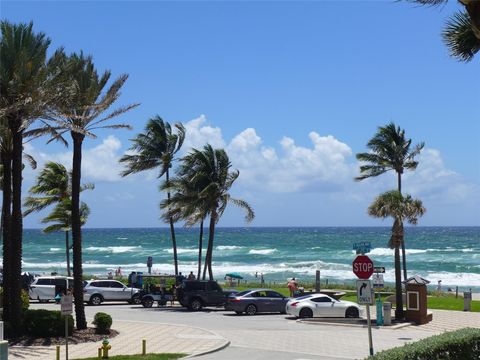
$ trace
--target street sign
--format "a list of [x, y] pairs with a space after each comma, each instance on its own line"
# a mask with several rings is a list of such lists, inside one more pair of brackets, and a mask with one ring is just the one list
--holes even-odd
[[371, 281], [369, 280], [357, 280], [357, 296], [358, 304], [365, 305], [372, 305], [374, 301], [374, 295], [372, 290]]
[[369, 242], [360, 242], [358, 243], [354, 243], [353, 246], [353, 250], [356, 250], [356, 254], [363, 254], [367, 253], [371, 251], [371, 243]]
[[64, 315], [71, 315], [73, 311], [73, 299], [72, 295], [63, 295], [61, 298], [61, 303], [60, 301], [61, 307], [61, 314]]
[[374, 267], [374, 273], [385, 273], [385, 267]]
[[352, 263], [353, 271], [356, 276], [360, 279], [369, 279], [372, 274], [373, 274], [374, 270], [374, 266], [372, 261], [368, 256], [364, 255], [358, 255], [354, 260]]
[[382, 274], [376, 273], [374, 275], [373, 273], [372, 279], [373, 287], [376, 288], [384, 288], [384, 279]]

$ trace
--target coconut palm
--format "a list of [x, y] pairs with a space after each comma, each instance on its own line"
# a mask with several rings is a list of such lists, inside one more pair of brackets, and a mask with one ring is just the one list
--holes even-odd
[[[420, 153], [424, 146], [423, 142], [412, 147], [412, 140], [405, 137], [405, 131], [392, 122], [383, 127], [379, 127], [377, 132], [367, 145], [371, 152], [363, 153], [358, 153], [355, 158], [364, 163], [360, 165], [360, 175], [354, 179], [360, 181], [371, 177], [375, 177], [390, 171], [395, 171], [397, 176], [397, 189], [401, 194], [402, 188], [402, 175], [405, 170], [415, 170], [418, 164], [415, 158]], [[402, 243], [403, 272], [405, 280], [407, 277], [406, 258], [404, 241]]]
[[[69, 240], [69, 233], [71, 229], [71, 209], [66, 208], [67, 204], [71, 206], [71, 175], [62, 164], [54, 162], [48, 162], [37, 178], [35, 185], [31, 187], [29, 191], [31, 195], [24, 200], [24, 208], [25, 206], [24, 217], [33, 212], [38, 212], [52, 205], [56, 205], [52, 213], [42, 220], [45, 224], [53, 221], [57, 223], [44, 229], [45, 233], [62, 230], [65, 231], [67, 270], [68, 276], [71, 276], [70, 269], [70, 258], [69, 253], [70, 249]], [[81, 219], [82, 226], [86, 221], [89, 211], [88, 206], [82, 202], [81, 207]], [[81, 191], [95, 188], [92, 183], [82, 185]]]
[[[170, 174], [169, 170], [172, 166], [174, 159], [174, 155], [180, 150], [185, 138], [185, 127], [180, 123], [175, 124], [176, 133], [174, 133], [172, 127], [169, 123], [164, 121], [158, 115], [148, 120], [144, 133], [138, 134], [135, 138], [131, 140], [133, 144], [130, 148], [131, 154], [124, 155], [119, 161], [125, 164], [126, 168], [121, 175], [124, 176], [144, 171], [159, 168], [158, 179], [165, 175], [167, 185], [170, 180]], [[173, 252], [175, 275], [178, 275], [178, 266], [177, 247], [175, 234], [173, 217], [169, 217], [168, 220], [170, 226], [170, 230]], [[167, 190], [167, 201], [170, 202], [171, 194]]]
[[191, 152], [181, 159], [181, 166], [178, 172], [179, 176], [193, 183], [193, 187], [199, 189], [198, 195], [199, 199], [197, 203], [200, 218], [206, 213], [210, 218], [208, 243], [203, 274], [204, 279], [208, 269], [209, 279], [213, 280], [212, 262], [215, 227], [230, 202], [246, 211], [245, 219], [248, 223], [254, 219], [254, 213], [252, 208], [246, 201], [238, 199], [232, 198], [229, 192], [233, 184], [240, 174], [238, 170], [230, 171], [231, 164], [228, 156], [224, 149], [213, 149], [212, 145], [207, 144], [202, 150], [192, 149]]
[[[462, 5], [463, 9], [454, 13], [447, 21], [442, 32], [442, 36], [445, 43], [449, 49], [451, 56], [466, 62], [470, 61], [480, 49], [480, 1], [476, 0], [457, 0]], [[406, 0], [418, 4], [431, 6], [444, 4], [449, 0]]]
[[398, 191], [388, 191], [378, 196], [368, 208], [368, 214], [373, 217], [384, 218], [391, 217], [395, 220], [392, 229], [392, 233], [388, 246], [394, 250], [395, 272], [396, 304], [395, 317], [399, 319], [403, 318], [403, 306], [400, 264], [399, 246], [403, 243], [404, 233], [404, 229], [403, 222], [406, 221], [411, 224], [416, 225], [419, 219], [426, 211], [421, 201], [417, 199], [413, 199], [409, 194], [404, 196]]
[[[46, 111], [49, 105], [49, 73], [47, 65], [47, 50], [51, 41], [42, 33], [34, 33], [32, 24], [12, 24], [7, 21], [2, 21], [0, 25], [1, 30], [0, 51], [0, 116], [8, 127], [11, 138], [11, 155], [9, 159], [4, 152], [2, 158], [4, 174], [4, 201], [8, 203], [8, 207], [4, 211], [5, 218], [4, 235], [4, 251], [7, 247], [7, 280], [8, 292], [7, 308], [4, 314], [4, 318], [14, 324], [21, 324], [22, 317], [21, 302], [21, 270], [23, 225], [21, 205], [22, 171], [23, 166], [22, 157], [24, 132], [35, 119]], [[11, 217], [7, 215], [9, 204], [8, 194], [10, 187], [5, 182], [11, 181]], [[14, 335], [21, 332], [21, 326], [12, 327]]]
[[80, 204], [81, 178], [82, 147], [85, 137], [96, 138], [94, 131], [100, 129], [108, 129], [131, 128], [125, 124], [108, 125], [108, 121], [130, 110], [139, 104], [134, 104], [118, 108], [108, 113], [105, 112], [120, 98], [120, 91], [128, 78], [126, 74], [120, 76], [107, 88], [111, 75], [110, 71], [106, 71], [102, 74], [98, 73], [90, 56], [86, 56], [82, 53], [75, 54], [64, 56], [62, 60], [57, 62], [63, 80], [74, 85], [72, 93], [68, 95], [64, 101], [55, 108], [55, 112], [48, 116], [52, 137], [50, 141], [57, 140], [67, 145], [64, 135], [70, 133], [73, 143], [72, 180], [72, 219], [73, 265], [75, 309], [77, 329], [85, 329], [87, 325], [85, 317], [83, 298], [81, 221]]

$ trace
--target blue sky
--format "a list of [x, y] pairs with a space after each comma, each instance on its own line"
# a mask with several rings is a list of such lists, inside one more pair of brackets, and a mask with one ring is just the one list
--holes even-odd
[[[405, 176], [403, 189], [422, 199], [428, 211], [420, 225], [480, 225], [479, 81], [473, 81], [478, 75], [479, 59], [465, 65], [450, 58], [439, 34], [447, 18], [458, 6], [456, 2], [437, 8], [422, 8], [405, 2], [383, 1], [280, 2], [220, 1], [209, 2], [113, 1], [96, 2], [50, 1], [2, 1], [0, 18], [15, 22], [33, 21], [36, 30], [45, 32], [52, 40], [51, 50], [63, 45], [68, 53], [81, 50], [92, 55], [99, 70], [110, 69], [115, 77], [126, 72], [130, 76], [118, 105], [139, 102], [141, 106], [120, 118], [134, 127], [133, 131], [97, 132], [98, 139], [85, 142], [84, 181], [95, 181], [96, 189], [82, 198], [92, 207], [89, 227], [123, 227], [160, 226], [158, 182], [153, 173], [121, 179], [117, 160], [128, 148], [130, 139], [143, 128], [148, 118], [157, 114], [169, 122], [180, 121], [187, 125], [188, 137], [184, 151], [208, 143], [226, 148], [241, 175], [232, 193], [250, 202], [256, 211], [254, 226], [317, 226], [390, 225], [367, 216], [366, 208], [379, 192], [396, 187], [392, 173], [361, 183], [351, 180], [359, 172], [355, 154], [366, 150], [365, 145], [378, 127], [392, 121], [400, 125], [415, 142], [425, 141], [426, 145], [418, 170]], [[31, 143], [28, 149], [39, 161], [56, 160], [70, 164], [70, 150], [57, 145], [46, 146], [42, 140]], [[225, 226], [243, 226], [242, 213], [229, 208], [219, 224]], [[39, 227], [40, 214], [27, 217], [25, 227]], [[25, 170], [25, 190], [30, 186], [37, 172]]]

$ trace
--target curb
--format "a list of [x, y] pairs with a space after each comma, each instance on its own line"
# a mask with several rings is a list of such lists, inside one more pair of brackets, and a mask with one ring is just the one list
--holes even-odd
[[[309, 325], [321, 325], [338, 326], [351, 327], [362, 328], [366, 328], [369, 326], [365, 324], [351, 324], [343, 322], [316, 321], [300, 319], [299, 318], [296, 322]], [[372, 328], [376, 329], [395, 330], [403, 328], [409, 326], [415, 325], [416, 324], [410, 322], [406, 323], [403, 323], [391, 326], [377, 326], [372, 320]]]
[[184, 359], [194, 358], [197, 357], [213, 353], [219, 351], [220, 351], [226, 348], [230, 345], [230, 341], [226, 339], [225, 338], [225, 343], [221, 345], [216, 348], [199, 353], [189, 355], [183, 358]]

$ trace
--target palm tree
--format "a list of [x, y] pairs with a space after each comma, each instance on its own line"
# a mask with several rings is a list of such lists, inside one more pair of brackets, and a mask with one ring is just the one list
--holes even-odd
[[[443, 30], [442, 35], [444, 41], [450, 51], [451, 56], [465, 62], [472, 60], [475, 55], [480, 49], [480, 1], [476, 0], [457, 0], [463, 7], [463, 9], [454, 13], [448, 20]], [[448, 0], [406, 0], [423, 5], [434, 6], [447, 3]]]
[[240, 207], [246, 211], [245, 219], [248, 223], [254, 219], [254, 213], [252, 208], [246, 201], [238, 199], [232, 198], [228, 192], [239, 175], [239, 170], [230, 171], [231, 164], [227, 154], [224, 149], [213, 149], [211, 145], [207, 144], [202, 150], [192, 149], [190, 153], [181, 159], [181, 166], [178, 172], [179, 176], [193, 183], [193, 187], [200, 190], [198, 193], [199, 200], [197, 200], [199, 205], [198, 212], [200, 219], [205, 213], [210, 217], [209, 230], [209, 235], [203, 278], [205, 278], [207, 269], [209, 274], [209, 279], [213, 280], [212, 262], [215, 227], [230, 202]]
[[73, 264], [75, 309], [77, 329], [85, 329], [87, 325], [85, 317], [83, 298], [81, 221], [80, 204], [81, 178], [82, 144], [86, 136], [95, 139], [94, 131], [100, 129], [108, 129], [131, 128], [125, 124], [106, 125], [106, 122], [130, 110], [139, 104], [134, 104], [118, 108], [105, 115], [104, 114], [120, 97], [120, 91], [129, 75], [123, 74], [106, 89], [106, 86], [111, 76], [110, 70], [99, 75], [93, 63], [91, 56], [85, 56], [81, 53], [63, 57], [62, 61], [58, 61], [57, 65], [61, 70], [64, 81], [74, 84], [74, 88], [62, 104], [57, 105], [54, 113], [49, 115], [50, 127], [52, 135], [50, 141], [57, 140], [67, 145], [67, 141], [62, 137], [69, 132], [73, 142], [72, 181], [72, 219], [71, 224], [73, 248]]
[[[8, 128], [11, 139], [11, 151], [9, 155], [3, 152], [2, 157], [4, 176], [4, 205], [8, 205], [4, 210], [4, 250], [7, 250], [7, 281], [8, 292], [7, 307], [4, 318], [14, 324], [21, 324], [22, 319], [21, 298], [21, 270], [23, 227], [21, 204], [22, 172], [23, 166], [22, 157], [24, 132], [34, 120], [46, 111], [50, 103], [52, 93], [49, 89], [49, 73], [47, 65], [47, 50], [51, 41], [42, 33], [34, 33], [32, 24], [12, 24], [7, 21], [2, 21], [0, 25], [1, 30], [0, 51], [0, 116]], [[13, 336], [21, 332], [21, 326], [13, 326]], [[9, 198], [11, 194], [11, 216], [8, 215], [10, 204]]]
[[[402, 175], [405, 170], [415, 170], [418, 164], [415, 158], [421, 151], [424, 146], [423, 142], [412, 147], [412, 140], [405, 137], [405, 131], [392, 122], [383, 127], [379, 127], [377, 132], [367, 145], [371, 152], [359, 153], [355, 157], [360, 161], [366, 163], [360, 166], [360, 173], [362, 174], [354, 179], [360, 181], [372, 177], [378, 176], [392, 170], [396, 172], [397, 176], [397, 189], [401, 194], [402, 188]], [[407, 277], [405, 245], [402, 241], [403, 272], [405, 280]]]
[[176, 177], [170, 180], [168, 184], [166, 182], [161, 185], [161, 191], [173, 192], [170, 201], [162, 201], [160, 206], [162, 210], [166, 210], [161, 217], [168, 222], [171, 217], [175, 223], [183, 219], [186, 226], [192, 226], [199, 223], [198, 263], [197, 280], [201, 277], [204, 221], [208, 214], [208, 208], [200, 193], [205, 185], [191, 180], [185, 177]]
[[[70, 257], [69, 232], [71, 229], [71, 209], [67, 209], [67, 204], [71, 206], [71, 175], [62, 164], [53, 162], [48, 162], [37, 178], [36, 184], [29, 189], [30, 194], [38, 196], [30, 196], [25, 199], [24, 206], [28, 209], [23, 213], [26, 216], [33, 212], [37, 212], [42, 210], [51, 205], [56, 204], [54, 209], [42, 222], [44, 223], [55, 222], [57, 223], [44, 229], [45, 233], [62, 230], [65, 231], [67, 270], [68, 276], [71, 276], [70, 269]], [[86, 221], [89, 211], [88, 206], [82, 202], [81, 208], [82, 226]], [[81, 191], [95, 188], [92, 183], [82, 185]]]
[[368, 214], [371, 216], [381, 218], [393, 217], [394, 221], [392, 228], [392, 234], [388, 246], [394, 249], [395, 273], [396, 295], [396, 304], [395, 317], [399, 319], [403, 318], [403, 305], [400, 266], [400, 261], [399, 246], [403, 243], [404, 233], [403, 220], [411, 224], [416, 225], [419, 217], [423, 215], [426, 211], [421, 201], [417, 199], [413, 199], [410, 195], [403, 196], [399, 191], [389, 191], [378, 196], [368, 209]]
[[[185, 138], [185, 127], [180, 123], [175, 124], [176, 133], [174, 133], [172, 127], [168, 122], [164, 122], [158, 115], [148, 121], [144, 133], [139, 134], [132, 140], [133, 144], [130, 148], [131, 154], [124, 155], [119, 161], [126, 164], [126, 168], [121, 175], [125, 176], [136, 173], [157, 168], [160, 169], [158, 176], [160, 178], [165, 175], [167, 185], [170, 180], [170, 175], [169, 170], [172, 166], [174, 159], [174, 155], [180, 150]], [[168, 221], [170, 226], [170, 230], [173, 252], [175, 275], [178, 275], [178, 266], [177, 247], [175, 234], [173, 217], [169, 217]], [[167, 190], [167, 201], [170, 202], [171, 194]]]

